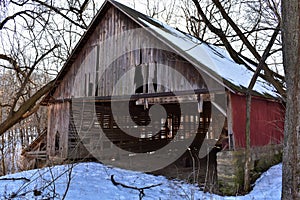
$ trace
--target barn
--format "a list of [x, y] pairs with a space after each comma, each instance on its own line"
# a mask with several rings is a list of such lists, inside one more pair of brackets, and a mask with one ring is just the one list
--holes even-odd
[[[35, 143], [23, 151], [23, 155], [29, 159], [50, 164], [95, 159], [103, 163], [128, 169], [155, 173], [201, 183], [208, 188], [217, 188], [223, 194], [231, 194], [237, 191], [242, 185], [245, 142], [246, 112], [246, 90], [254, 71], [234, 62], [224, 49], [211, 45], [138, 12], [114, 0], [106, 0], [82, 37], [58, 75], [53, 88], [42, 102], [48, 109], [48, 130], [38, 138]], [[252, 171], [254, 175], [265, 169], [280, 159], [284, 120], [284, 106], [274, 89], [265, 79], [259, 78], [252, 92], [251, 121], [251, 139]]]

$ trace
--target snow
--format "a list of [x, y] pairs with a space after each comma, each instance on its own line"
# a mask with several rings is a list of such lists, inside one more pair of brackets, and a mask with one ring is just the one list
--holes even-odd
[[[76, 164], [72, 167], [71, 165], [64, 165], [36, 170], [26, 171], [11, 175], [0, 177], [0, 179], [9, 178], [25, 178], [31, 181], [21, 180], [0, 180], [0, 199], [7, 199], [13, 194], [17, 195], [15, 199], [44, 199], [54, 197], [54, 199], [62, 199], [66, 189], [69, 175], [71, 176], [70, 186], [65, 199], [101, 199], [105, 200], [116, 199], [130, 200], [139, 199], [139, 191], [132, 189], [124, 188], [119, 185], [115, 186], [110, 179], [113, 174], [115, 180], [123, 184], [140, 188], [153, 185], [162, 184], [158, 186], [144, 190], [145, 196], [142, 198], [146, 200], [155, 199], [169, 199], [174, 200], [189, 199], [193, 199], [228, 200], [253, 200], [258, 199], [273, 200], [280, 199], [281, 195], [281, 191], [282, 163], [272, 167], [261, 176], [256, 182], [253, 190], [248, 195], [232, 197], [224, 197], [200, 191], [196, 185], [189, 184], [176, 180], [169, 180], [162, 176], [156, 176], [139, 172], [130, 171], [106, 166], [99, 163], [90, 162]], [[42, 191], [42, 195], [34, 196], [34, 190], [38, 191]]]
[[[169, 41], [173, 45], [174, 45], [188, 55], [200, 63], [201, 70], [207, 73], [207, 75], [212, 74], [204, 68], [207, 68], [217, 73], [220, 77], [229, 81], [235, 85], [242, 88], [248, 88], [250, 82], [253, 75], [253, 72], [249, 70], [243, 65], [237, 64], [230, 56], [227, 51], [219, 47], [209, 44], [203, 42], [194, 37], [183, 33], [163, 23], [149, 17], [147, 18], [149, 21], [140, 18], [137, 19], [148, 27], [158, 35]], [[259, 77], [253, 89], [253, 90], [261, 94], [268, 94], [272, 96], [277, 97], [278, 95], [273, 87], [264, 80]], [[160, 25], [161, 27], [154, 26], [155, 23]], [[153, 24], [149, 22], [153, 20]], [[254, 70], [255, 68], [253, 65], [252, 67]]]

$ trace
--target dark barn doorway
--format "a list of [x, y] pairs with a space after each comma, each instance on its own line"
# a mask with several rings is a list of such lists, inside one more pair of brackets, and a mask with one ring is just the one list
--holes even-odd
[[[181, 141], [186, 139], [193, 138], [193, 141], [186, 151], [177, 161], [162, 169], [152, 172], [155, 174], [159, 174], [164, 175], [170, 178], [179, 178], [191, 182], [195, 181], [202, 184], [207, 188], [214, 184], [216, 177], [216, 154], [220, 149], [215, 146], [209, 146], [215, 136], [210, 127], [211, 119], [211, 104], [208, 100], [203, 103], [203, 108], [202, 112], [195, 115], [183, 115], [180, 112], [180, 105], [177, 103], [162, 103], [159, 105], [163, 106], [167, 113], [167, 118], [161, 118], [157, 125], [160, 127], [160, 131], [156, 133], [141, 130], [138, 136], [134, 137], [125, 133], [122, 129], [122, 126], [126, 127], [128, 120], [133, 120], [137, 126], [131, 128], [136, 128], [139, 126], [145, 126], [149, 125], [151, 118], [149, 115], [149, 111], [153, 105], [149, 104], [147, 109], [144, 104], [137, 106], [135, 100], [129, 103], [130, 116], [125, 116], [120, 112], [118, 116], [113, 116], [110, 107], [110, 103], [96, 103], [97, 117], [103, 131], [112, 143], [125, 150], [135, 153], [143, 153], [156, 151], [171, 142], [180, 144]], [[199, 151], [202, 145], [207, 145], [209, 149], [207, 155], [201, 159], [198, 157]], [[185, 103], [192, 109], [197, 109], [193, 103]], [[120, 102], [120, 107], [126, 107], [128, 104]], [[116, 123], [114, 118], [118, 118], [117, 122], [123, 122], [116, 124]]]

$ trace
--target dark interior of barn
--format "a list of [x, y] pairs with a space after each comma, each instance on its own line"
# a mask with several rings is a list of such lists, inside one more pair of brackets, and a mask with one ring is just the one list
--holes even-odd
[[[132, 154], [155, 152], [171, 143], [173, 144], [169, 150], [176, 151], [176, 148], [182, 145], [186, 140], [190, 140], [185, 151], [176, 161], [161, 169], [157, 170], [151, 173], [164, 175], [170, 178], [178, 178], [186, 180], [190, 182], [197, 182], [203, 184], [208, 188], [213, 185], [216, 175], [216, 153], [224, 147], [221, 140], [227, 137], [225, 132], [219, 136], [214, 133], [211, 124], [211, 117], [212, 105], [210, 101], [204, 101], [201, 110], [198, 110], [197, 101], [187, 101], [179, 102], [178, 97], [166, 96], [168, 97], [136, 98], [132, 97], [129, 101], [125, 100], [114, 101], [110, 100], [100, 100], [93, 102], [86, 102], [85, 104], [93, 104], [96, 111], [97, 121], [92, 123], [93, 125], [98, 124], [108, 140], [104, 140], [97, 143], [102, 145], [101, 149], [105, 152], [105, 157], [100, 160], [109, 159], [117, 162], [125, 155], [116, 155], [116, 153], [108, 150], [114, 145], [123, 150]], [[166, 116], [160, 117], [154, 117], [154, 122], [152, 117], [151, 108], [158, 103], [165, 111]], [[84, 106], [86, 110], [80, 113], [84, 116], [79, 117], [86, 120], [89, 128], [92, 128], [91, 123], [90, 112], [88, 112], [88, 106]], [[202, 145], [208, 150], [206, 155], [200, 158], [198, 153]], [[185, 107], [189, 110], [194, 110], [195, 112], [182, 113], [181, 107]], [[85, 137], [80, 139], [85, 143], [95, 139]], [[129, 116], [121, 109], [128, 109], [129, 105]], [[128, 134], [128, 129], [135, 130], [132, 134]], [[113, 112], [112, 107], [117, 107], [117, 113]], [[131, 126], [129, 125], [131, 120], [135, 123]], [[151, 160], [144, 161], [151, 163]], [[221, 138], [218, 142], [216, 138]], [[108, 152], [113, 153], [110, 156]], [[226, 130], [226, 122], [224, 128]]]

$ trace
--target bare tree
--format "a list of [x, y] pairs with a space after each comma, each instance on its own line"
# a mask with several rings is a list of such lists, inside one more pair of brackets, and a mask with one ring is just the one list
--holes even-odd
[[[233, 59], [238, 63], [248, 66], [248, 69], [253, 70], [248, 64], [248, 62], [256, 66], [262, 59], [262, 55], [264, 50], [268, 44], [272, 34], [272, 31], [278, 29], [280, 26], [280, 16], [278, 12], [279, 4], [272, 0], [266, 1], [256, 1], [260, 6], [268, 7], [263, 9], [273, 13], [273, 21], [277, 22], [263, 29], [259, 28], [259, 20], [253, 24], [247, 23], [247, 21], [243, 21], [241, 25], [237, 22], [241, 20], [234, 20], [242, 15], [239, 13], [242, 12], [241, 6], [249, 8], [248, 4], [244, 5], [239, 0], [238, 4], [234, 1], [229, 2], [225, 1], [213, 0], [213, 3], [208, 5], [202, 4], [197, 0], [193, 0], [199, 17], [191, 17], [190, 20], [195, 20], [199, 23], [206, 24], [202, 26], [209, 28], [210, 32], [201, 34], [208, 34], [213, 33], [219, 40], [214, 39], [217, 44], [225, 47]], [[273, 70], [271, 68], [267, 63], [263, 63], [263, 71], [259, 75], [270, 82], [283, 97], [285, 96], [284, 83], [284, 77]], [[266, 62], [269, 58], [274, 52], [281, 51], [277, 47], [271, 49], [270, 53], [267, 56]], [[266, 35], [259, 32], [262, 31], [268, 31], [268, 38], [261, 38], [257, 35]], [[250, 13], [262, 16], [264, 12], [255, 13], [255, 10]], [[262, 41], [259, 46], [257, 40]], [[274, 42], [280, 39], [279, 35]], [[256, 2], [252, 0], [250, 5]], [[269, 2], [266, 4], [262, 3], [264, 2]], [[251, 57], [254, 59], [247, 59]], [[205, 39], [205, 36], [201, 37]]]
[[299, 1], [295, 0], [289, 0], [285, 1], [282, 1], [283, 27], [283, 43], [284, 67], [286, 76], [287, 92], [287, 102], [285, 124], [285, 133], [283, 161], [282, 199], [286, 200], [291, 199], [300, 199], [300, 136], [299, 132], [300, 122], [300, 106], [299, 102], [300, 96], [300, 69], [299, 65], [300, 57], [299, 50], [300, 46], [299, 39], [300, 39], [299, 30], [300, 26], [299, 19], [300, 16]]
[[[1, 164], [2, 174], [11, 173], [22, 170], [22, 163], [20, 162], [21, 154], [22, 147], [26, 147], [28, 145], [39, 135], [45, 130], [47, 120], [46, 117], [46, 108], [42, 107], [36, 112], [32, 115], [16, 124], [1, 136], [0, 150]], [[6, 119], [10, 112], [10, 105], [11, 98], [15, 93], [15, 89], [18, 85], [18, 81], [15, 79], [15, 75], [12, 71], [8, 71], [0, 76], [1, 81], [0, 86], [3, 92], [0, 96], [0, 100], [2, 107], [0, 110], [2, 112], [1, 117]], [[50, 78], [45, 74], [40, 75], [36, 74], [32, 74], [32, 79], [36, 85], [42, 85], [49, 81]], [[37, 88], [26, 88], [24, 94], [24, 98], [30, 98], [31, 93], [35, 93]]]
[[[13, 83], [14, 89], [9, 97], [7, 102], [0, 102], [0, 107], [4, 109], [8, 110], [8, 114], [2, 120], [0, 124], [0, 136], [13, 126], [36, 112], [39, 108], [39, 104], [41, 97], [49, 91], [53, 84], [49, 79], [55, 76], [64, 62], [70, 54], [77, 41], [85, 30], [95, 11], [97, 6], [93, 0], [75, 1], [68, 0], [62, 1], [46, 1], [34, 0], [30, 1], [16, 0], [1, 1], [0, 7], [4, 11], [0, 15], [0, 35], [1, 39], [0, 60], [0, 73], [10, 73], [14, 74]], [[37, 83], [33, 76], [35, 74], [48, 74], [48, 79], [44, 79], [44, 83]]]
[[10, 173], [19, 169], [20, 165], [19, 159], [21, 148], [31, 143], [45, 128], [45, 108], [40, 107], [41, 98], [52, 88], [54, 82], [50, 79], [54, 79], [61, 67], [72, 51], [78, 40], [86, 29], [88, 24], [97, 11], [100, 6], [95, 1], [91, 0], [76, 1], [70, 0], [58, 1], [47, 1], [33, 0], [29, 1], [17, 0], [5, 0], [0, 2], [1, 11], [0, 16], [0, 109], [0, 153], [2, 174]]

